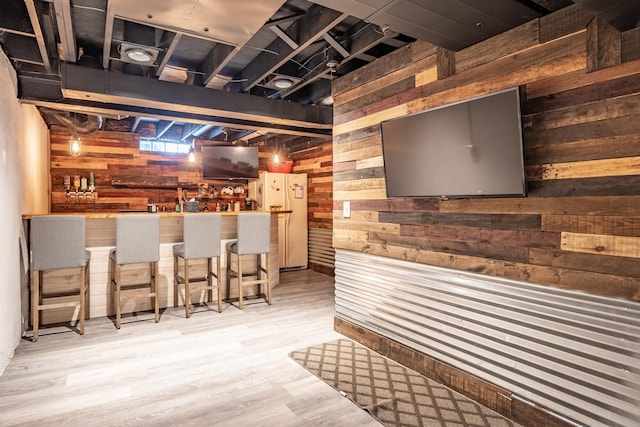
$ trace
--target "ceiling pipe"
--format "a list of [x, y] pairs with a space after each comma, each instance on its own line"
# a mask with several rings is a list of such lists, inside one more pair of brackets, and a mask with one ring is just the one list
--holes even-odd
[[59, 125], [75, 131], [76, 133], [85, 134], [90, 134], [102, 128], [103, 120], [102, 116], [98, 116], [66, 112], [45, 108], [41, 108], [42, 113], [48, 115], [52, 121]]

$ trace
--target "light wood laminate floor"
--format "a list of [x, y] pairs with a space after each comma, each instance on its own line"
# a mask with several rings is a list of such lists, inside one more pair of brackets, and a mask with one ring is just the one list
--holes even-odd
[[88, 320], [85, 336], [81, 336], [67, 328], [42, 328], [37, 344], [23, 338], [0, 380], [0, 426], [231, 426], [381, 426], [377, 421], [289, 358], [289, 351], [343, 337], [333, 330], [334, 303], [333, 296], [333, 278], [310, 270], [282, 273], [280, 285], [273, 290], [273, 305], [269, 306], [261, 300], [246, 301], [244, 312], [226, 303], [222, 314], [197, 307], [189, 320], [184, 318], [184, 308], [169, 308], [162, 313], [160, 323], [155, 324], [151, 313], [137, 317], [124, 317], [121, 331], [116, 330], [110, 318]]

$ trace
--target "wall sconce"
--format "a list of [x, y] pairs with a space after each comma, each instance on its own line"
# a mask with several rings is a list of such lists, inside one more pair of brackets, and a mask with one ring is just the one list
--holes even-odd
[[69, 141], [69, 145], [70, 155], [74, 157], [76, 157], [80, 155], [81, 149], [81, 141], [79, 137], [74, 132], [74, 134]]

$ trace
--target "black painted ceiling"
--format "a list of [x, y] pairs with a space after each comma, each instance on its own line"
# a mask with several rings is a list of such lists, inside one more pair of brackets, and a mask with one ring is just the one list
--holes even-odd
[[[326, 139], [331, 131], [330, 81], [385, 55], [417, 38], [456, 51], [529, 21], [575, 3], [595, 12], [622, 31], [639, 26], [640, 4], [637, 0], [318, 0], [118, 0], [3, 0], [0, 6], [0, 44], [19, 75], [21, 100], [38, 105], [49, 124], [64, 124], [55, 114], [89, 113], [103, 117], [104, 128], [139, 132], [146, 137], [162, 137], [189, 142], [194, 138], [230, 141], [258, 139], [265, 136], [284, 135], [288, 138]], [[148, 134], [150, 122], [156, 131]]]

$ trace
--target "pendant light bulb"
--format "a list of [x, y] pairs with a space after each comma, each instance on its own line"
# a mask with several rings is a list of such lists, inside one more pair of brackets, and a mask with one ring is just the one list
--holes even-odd
[[80, 138], [75, 135], [70, 140], [70, 155], [74, 157], [76, 157], [80, 155], [81, 149], [81, 143]]
[[81, 149], [81, 143], [80, 139], [77, 134], [76, 129], [76, 115], [74, 112], [73, 117], [73, 135], [69, 141], [70, 145], [70, 155], [74, 157], [76, 157], [80, 155]]

